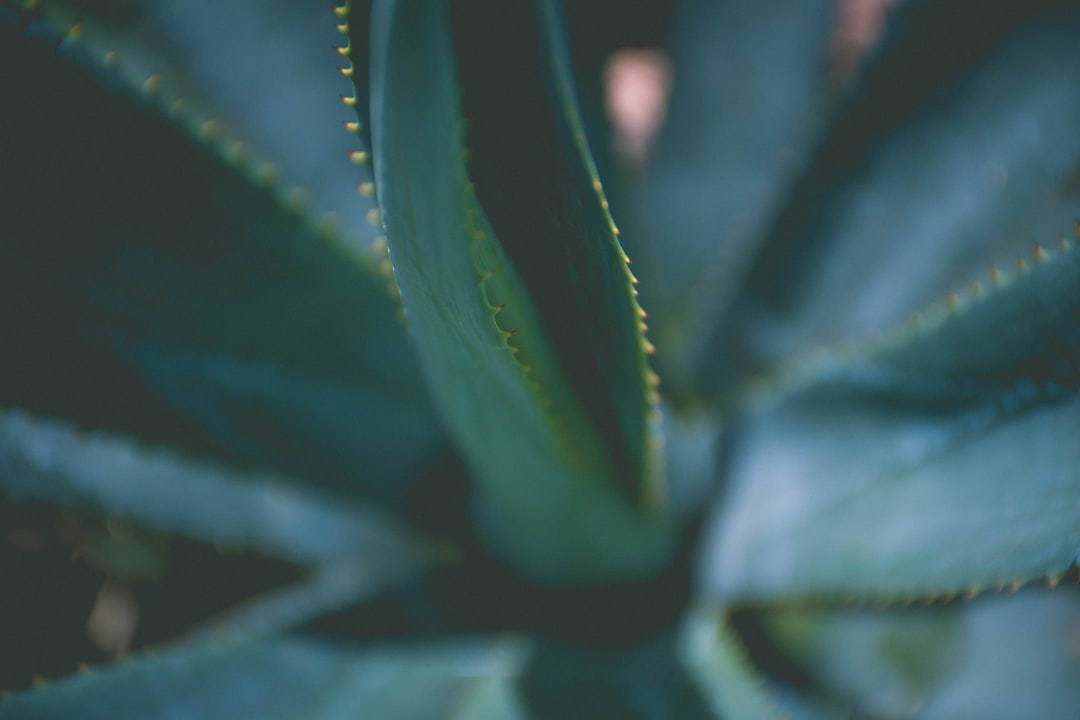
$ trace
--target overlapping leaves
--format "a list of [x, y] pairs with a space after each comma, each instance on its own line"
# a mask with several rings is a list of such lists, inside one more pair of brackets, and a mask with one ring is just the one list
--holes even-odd
[[[17, 697], [0, 714], [53, 717], [79, 707], [230, 714], [239, 704], [289, 716], [377, 708], [386, 716], [505, 717], [555, 705], [519, 698], [524, 654], [460, 677], [473, 649], [422, 645], [416, 653], [340, 646], [304, 635], [260, 639], [381, 589], [401, 575], [368, 575], [364, 558], [377, 555], [401, 572], [423, 564], [425, 552], [355, 503], [362, 496], [390, 506], [441, 449], [441, 422], [471, 468], [482, 536], [527, 575], [548, 580], [602, 580], [649, 575], [670, 560], [680, 527], [665, 504], [662, 468], [705, 478], [722, 469], [726, 485], [704, 538], [700, 590], [710, 601], [687, 622], [682, 658], [703, 702], [718, 714], [769, 716], [772, 704], [746, 659], [785, 675], [752, 647], [744, 658], [717, 602], [746, 604], [771, 644], [802, 668], [775, 704], [793, 713], [1054, 713], [1075, 706], [1075, 657], [1056, 629], [1076, 623], [1075, 597], [1036, 589], [961, 606], [952, 595], [1062, 577], [1080, 556], [1080, 477], [1075, 446], [1080, 254], [1057, 240], [1080, 215], [1076, 178], [1080, 166], [1077, 13], [1070, 3], [905, 2], [849, 88], [828, 76], [829, 7], [780, 1], [752, 7], [687, 5], [676, 24], [675, 87], [669, 122], [647, 170], [635, 247], [674, 404], [665, 407], [669, 428], [701, 428], [701, 438], [673, 434], [662, 458], [656, 392], [634, 290], [583, 135], [555, 4], [384, 2], [350, 19], [361, 137], [369, 119], [379, 204], [412, 338], [437, 418], [370, 250], [335, 241], [277, 189], [253, 186], [236, 149], [213, 145], [215, 111], [263, 154], [294, 147], [257, 91], [190, 62], [221, 46], [201, 24], [152, 2], [117, 3], [118, 13], [90, 12], [81, 44], [65, 34], [75, 17], [64, 3], [3, 16], [0, 58], [34, 70], [3, 77], [5, 95], [25, 99], [0, 114], [7, 237], [0, 249], [6, 357], [0, 387], [0, 476], [7, 490], [133, 515], [178, 532], [289, 557], [313, 570], [305, 582], [242, 608], [213, 629], [223, 635]], [[337, 169], [322, 178], [308, 166], [333, 144], [280, 159], [289, 181], [310, 184], [316, 212], [341, 206]], [[1043, 660], [1038, 697], [1010, 707], [1023, 667], [990, 659], [1001, 635]], [[938, 598], [928, 613], [858, 614], [828, 606], [837, 599], [893, 604]], [[282, 475], [237, 470], [117, 439], [117, 431]], [[367, 198], [356, 198], [363, 245], [383, 230]], [[157, 104], [199, 137], [200, 148], [147, 109]], [[56, 416], [111, 433], [87, 435], [33, 415]], [[1032, 635], [1006, 636], [1023, 618], [1043, 617]], [[716, 466], [714, 429], [724, 424], [726, 456]], [[176, 91], [195, 99], [193, 115], [176, 113]], [[786, 606], [793, 598], [826, 603], [821, 611]], [[269, 11], [265, 27], [281, 33], [284, 15]], [[105, 91], [69, 58], [107, 78]], [[44, 151], [23, 139], [48, 136]]]

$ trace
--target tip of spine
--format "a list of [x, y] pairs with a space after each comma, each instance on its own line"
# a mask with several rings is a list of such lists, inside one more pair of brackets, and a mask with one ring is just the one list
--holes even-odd
[[262, 184], [271, 185], [276, 183], [278, 179], [278, 168], [272, 163], [267, 162], [263, 164], [257, 171], [257, 178]]
[[328, 211], [321, 216], [318, 221], [317, 226], [321, 232], [328, 236], [338, 236], [341, 232], [340, 224], [334, 212]]
[[309, 205], [307, 194], [303, 188], [297, 187], [293, 187], [287, 194], [286, 199], [288, 207], [294, 211], [298, 212], [306, 210]]
[[227, 156], [229, 160], [235, 163], [244, 162], [248, 157], [248, 149], [246, 144], [242, 141], [236, 141], [231, 144], [227, 151]]
[[220, 119], [212, 118], [204, 122], [201, 127], [201, 131], [204, 137], [208, 139], [218, 139], [222, 136], [223, 130], [223, 123]]

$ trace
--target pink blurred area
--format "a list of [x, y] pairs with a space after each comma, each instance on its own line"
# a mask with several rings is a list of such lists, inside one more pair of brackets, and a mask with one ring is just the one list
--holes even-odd
[[[624, 48], [610, 55], [605, 70], [605, 108], [615, 132], [616, 150], [622, 160], [632, 167], [644, 167], [653, 140], [663, 124], [673, 81], [673, 71], [670, 57], [660, 48]], [[844, 82], [853, 73], [859, 61], [872, 46], [882, 30], [888, 11], [896, 0], [837, 0], [836, 24], [830, 48], [829, 67], [836, 82]]]

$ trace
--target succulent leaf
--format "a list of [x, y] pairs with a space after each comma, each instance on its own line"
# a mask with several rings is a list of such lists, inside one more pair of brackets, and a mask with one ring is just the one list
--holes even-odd
[[[1036, 241], [1039, 222], [1074, 181], [1080, 162], [1080, 139], [1072, 130], [1080, 120], [1080, 80], [1071, 70], [1080, 60], [1075, 38], [1080, 20], [1074, 4], [1054, 2], [996, 6], [985, 25], [969, 23], [982, 4], [913, 2], [905, 4], [893, 20], [894, 34], [865, 72], [861, 86], [839, 112], [812, 167], [794, 192], [755, 264], [746, 293], [731, 313], [736, 330], [724, 339], [751, 366], [788, 359], [818, 345], [857, 340], [901, 320], [994, 264], [1004, 264]], [[712, 371], [730, 387], [743, 379], [719, 353]], [[937, 28], [929, 34], [911, 31], [926, 25]]]
[[[635, 300], [634, 279], [628, 270], [584, 134], [558, 8], [550, 1], [516, 7], [493, 1], [452, 7], [451, 21], [465, 120], [468, 172], [483, 211], [536, 306], [541, 323], [576, 395], [597, 427], [619, 480], [633, 496], [655, 504], [663, 494], [655, 430], [648, 425], [656, 420], [655, 377], [645, 361], [651, 347], [643, 335], [642, 312]], [[516, 68], [512, 83], [507, 81], [503, 63]], [[519, 166], [531, 167], [531, 173], [519, 173]], [[488, 31], [491, 25], [505, 29], [497, 33]]]
[[[102, 84], [74, 66], [43, 39], [1, 22], [3, 63], [26, 71], [3, 74], [4, 132], [0, 133], [7, 240], [0, 247], [0, 304], [29, 309], [0, 317], [0, 336], [15, 339], [5, 343], [5, 371], [0, 378], [0, 407], [20, 407], [41, 416], [66, 417], [86, 427], [102, 427], [275, 470], [345, 492], [385, 501], [401, 494], [403, 480], [415, 474], [444, 444], [385, 280], [349, 247], [332, 242], [261, 189], [130, 96], [106, 75]], [[51, 139], [48, 145], [26, 142], [39, 136]], [[78, 123], [69, 119], [71, 107], [79, 108]]]
[[764, 679], [756, 675], [744, 653], [739, 640], [728, 628], [723, 609], [712, 605], [703, 605], [689, 613], [682, 630], [681, 653], [688, 672], [709, 702], [717, 717], [745, 718], [749, 720], [779, 717], [776, 707], [766, 695]]
[[324, 562], [340, 556], [380, 558], [389, 564], [414, 565], [418, 548], [389, 522], [370, 511], [334, 503], [290, 486], [278, 478], [238, 473], [207, 462], [183, 459], [167, 451], [140, 448], [130, 441], [99, 434], [82, 434], [63, 424], [30, 418], [20, 413], [0, 412], [0, 487], [13, 496], [28, 496], [73, 506], [87, 507], [129, 517], [159, 528], [227, 546], [254, 549], [306, 565]]
[[[217, 718], [257, 717], [269, 720], [306, 720], [364, 716], [401, 720], [436, 717], [475, 718], [500, 706], [514, 708], [512, 682], [527, 657], [528, 647], [515, 639], [446, 642], [439, 645], [393, 648], [362, 648], [301, 636], [285, 636], [272, 639], [221, 642], [205, 640], [158, 652], [99, 671], [93, 671], [15, 696], [0, 704], [0, 719], [43, 720], [76, 716], [88, 720], [138, 718]], [[477, 685], [494, 683], [498, 691], [478, 698], [469, 695]]]
[[[1075, 390], [1079, 383], [1080, 254], [1068, 243], [1055, 252], [1041, 250], [987, 291], [951, 300], [918, 322], [817, 366], [787, 397], [761, 409], [749, 422], [735, 465], [731, 495], [721, 507], [705, 565], [710, 589], [726, 596], [774, 599], [785, 594], [897, 598], [934, 595], [1031, 581], [1065, 572], [1080, 554], [1080, 456], [1070, 436], [1080, 417]], [[844, 452], [836, 452], [835, 438], [844, 438]]]
[[[1074, 0], [763, 0], [759, 3], [593, 0], [560, 10], [560, 0], [230, 0], [0, 0], [0, 576], [11, 579], [14, 623], [0, 623], [0, 717], [526, 718], [883, 717], [1067, 717], [1078, 705], [1080, 605], [1071, 581], [1080, 576], [1080, 252], [1068, 235], [1080, 217], [1080, 8]], [[667, 67], [660, 45], [673, 16], [674, 76], [652, 75], [659, 142], [630, 145], [602, 116], [634, 69]], [[591, 151], [598, 148], [660, 346], [654, 374], [644, 313]], [[112, 659], [115, 664], [47, 684], [41, 679]], [[580, 106], [569, 64], [585, 77]], [[177, 598], [197, 576], [199, 600]]]
[[[638, 499], [655, 495], [657, 466], [649, 439], [651, 404], [639, 319], [628, 272], [596, 188], [555, 40], [540, 41], [550, 8], [526, 14], [504, 28], [537, 54], [527, 72], [555, 85], [548, 99], [552, 125], [536, 138], [565, 183], [547, 187], [555, 196], [505, 198], [528, 210], [525, 217], [554, 217], [518, 241], [547, 242], [567, 265], [548, 268], [563, 275], [561, 288], [577, 274], [592, 285], [569, 285], [560, 316], [533, 296], [499, 230], [501, 218], [489, 223], [490, 204], [471, 181], [450, 16], [443, 8], [424, 3], [390, 2], [375, 5], [372, 27], [372, 120], [377, 188], [394, 266], [418, 352], [437, 401], [476, 475], [485, 520], [507, 552], [532, 575], [548, 579], [647, 573], [668, 554], [671, 525]], [[588, 320], [579, 330], [602, 333], [595, 344], [587, 338], [573, 361], [626, 395], [617, 432], [638, 454], [629, 468], [583, 400], [549, 327], [564, 321], [570, 326]], [[646, 486], [633, 498], [618, 489], [625, 482]], [[507, 160], [484, 152], [485, 162]]]
[[[789, 661], [797, 664], [807, 677], [802, 688], [824, 698], [837, 716], [914, 717], [934, 694], [947, 685], [968, 660], [963, 616], [973, 608], [954, 603], [883, 609], [841, 607], [825, 609], [811, 607], [771, 608], [760, 611], [760, 620], [770, 641]], [[835, 661], [823, 662], [825, 656], [836, 657]]]
[[339, 41], [338, 20], [328, 3], [247, 1], [170, 3], [159, 0], [124, 0], [108, 3], [43, 0], [37, 4], [40, 20], [65, 37], [61, 50], [89, 64], [109, 67], [135, 92], [202, 141], [215, 148], [222, 158], [256, 177], [264, 173], [283, 197], [303, 198], [313, 218], [329, 220], [366, 259], [379, 260], [370, 247], [380, 230], [365, 220], [375, 200], [355, 193], [359, 184], [371, 181], [370, 166], [351, 163], [350, 155], [367, 150], [361, 138], [342, 131], [342, 124], [353, 122], [352, 111], [338, 100], [351, 89], [337, 68], [347, 64], [333, 46]]
[[[1012, 595], [987, 594], [971, 602], [882, 610], [780, 608], [764, 611], [762, 620], [776, 648], [805, 667], [819, 693], [831, 698], [839, 716], [947, 718], [967, 715], [990, 718], [1018, 717], [1033, 713], [1041, 717], [1067, 717], [1080, 698], [1074, 678], [1080, 667], [1075, 648], [1075, 632], [1080, 626], [1080, 599], [1072, 587], [1049, 593], [1037, 587]], [[1039, 670], [1033, 671], [1032, 657], [1044, 658], [1048, 664], [1037, 663]]]

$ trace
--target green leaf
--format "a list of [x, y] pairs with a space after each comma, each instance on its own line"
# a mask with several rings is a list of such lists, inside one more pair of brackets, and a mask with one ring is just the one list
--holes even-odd
[[718, 3], [693, 0], [680, 4], [673, 31], [673, 87], [667, 119], [654, 149], [642, 195], [649, 238], [659, 241], [634, 247], [632, 256], [642, 278], [646, 305], [652, 314], [663, 378], [678, 393], [693, 383], [703, 345], [736, 292], [775, 211], [809, 154], [828, 99], [826, 64], [836, 5], [829, 1], [781, 0], [747, 3]]
[[922, 319], [846, 354], [824, 357], [794, 383], [790, 395], [762, 408], [749, 420], [733, 470], [731, 493], [718, 510], [703, 567], [710, 589], [727, 598], [773, 598], [794, 594], [896, 598], [933, 595], [1057, 576], [1077, 561], [1080, 545], [1080, 450], [1071, 437], [1080, 417], [1077, 394], [1080, 360], [1080, 254], [1068, 243], [1056, 251], [1039, 250], [1012, 275], [994, 274], [990, 283], [925, 314]]
[[[540, 5], [540, 16], [500, 10], [498, 33], [489, 21], [469, 27], [467, 15], [454, 19], [461, 34], [456, 57], [450, 17], [440, 5], [411, 2], [377, 3], [372, 22], [372, 121], [377, 187], [394, 265], [418, 353], [439, 408], [476, 475], [484, 521], [501, 546], [527, 573], [550, 580], [634, 575], [654, 569], [670, 550], [671, 524], [647, 504], [659, 502], [659, 466], [643, 339], [628, 272], [600, 198], [574, 107], [552, 6]], [[527, 111], [538, 115], [528, 126], [497, 132], [489, 145], [468, 148], [459, 92], [465, 96], [465, 110], [489, 110], [468, 116], [468, 125], [489, 128], [506, 118], [493, 111], [497, 104], [521, 108], [509, 99], [470, 95], [486, 91], [467, 83], [460, 89], [456, 66], [465, 62], [467, 81], [482, 63], [512, 69], [499, 93], [519, 84], [533, 94]], [[497, 36], [522, 64], [499, 60], [480, 37]], [[536, 296], [537, 271], [550, 273], [552, 295]], [[521, 174], [524, 158], [542, 163]], [[578, 400], [582, 382], [598, 381]], [[483, 177], [483, 187], [474, 188], [469, 173]], [[535, 186], [520, 182], [536, 172]], [[481, 44], [468, 52], [469, 38]]]
[[[841, 110], [813, 166], [795, 192], [755, 265], [747, 292], [734, 311], [728, 348], [742, 348], [742, 363], [754, 366], [793, 357], [817, 345], [856, 340], [899, 321], [994, 264], [1010, 263], [1017, 250], [1038, 239], [1038, 221], [1067, 193], [1080, 161], [1080, 140], [1074, 130], [1080, 119], [1080, 79], [1070, 70], [1080, 62], [1080, 50], [1074, 40], [1080, 29], [1080, 16], [1072, 3], [1048, 2], [1003, 5], [988, 13], [987, 23], [970, 24], [972, 15], [983, 11], [984, 3], [906, 3], [894, 21], [895, 30], [850, 102]], [[713, 371], [721, 383], [736, 384], [739, 378], [719, 353]]]
[[863, 609], [776, 608], [761, 611], [761, 621], [770, 640], [788, 662], [796, 663], [809, 677], [809, 691], [827, 701], [838, 717], [918, 718], [927, 701], [948, 685], [968, 661], [965, 614], [971, 609], [958, 604], [883, 610]]
[[139, 448], [129, 441], [101, 434], [83, 434], [57, 422], [33, 419], [19, 413], [0, 411], [0, 490], [12, 495], [36, 497], [65, 505], [81, 506], [136, 519], [154, 527], [231, 547], [250, 548], [306, 565], [341, 557], [376, 559], [380, 567], [415, 566], [418, 550], [411, 539], [375, 513], [310, 495], [273, 477], [237, 473], [203, 461], [188, 460], [166, 451]]
[[1080, 654], [1077, 650], [1077, 637], [1080, 632], [1080, 601], [1075, 592], [1057, 592], [1049, 594], [1032, 591], [1013, 597], [988, 597], [977, 603], [966, 614], [964, 626], [967, 643], [966, 661], [961, 672], [923, 708], [924, 717], [930, 720], [942, 720], [964, 714], [991, 720], [1025, 716], [1038, 717], [1067, 717], [1080, 704], [1080, 686], [1075, 682], [1080, 673]]
[[722, 608], [710, 605], [703, 605], [693, 609], [686, 619], [682, 631], [681, 654], [688, 673], [708, 700], [717, 717], [753, 720], [760, 718], [778, 718], [777, 709], [766, 695], [764, 679], [755, 674], [740, 645], [740, 640], [730, 632]]
[[371, 181], [370, 165], [349, 161], [352, 153], [367, 150], [356, 136], [344, 131], [343, 124], [354, 120], [351, 109], [341, 102], [351, 86], [336, 68], [348, 64], [333, 46], [345, 40], [336, 27], [339, 21], [330, 2], [304, 2], [237, 0], [224, 4], [209, 2], [168, 3], [157, 0], [122, 0], [108, 4], [45, 0], [37, 8], [42, 21], [66, 38], [60, 47], [66, 54], [115, 71], [128, 87], [220, 153], [223, 158], [245, 167], [251, 174], [270, 173], [280, 185], [280, 192], [303, 195], [315, 217], [328, 217], [364, 253], [381, 229], [366, 218], [375, 205], [371, 194], [357, 195], [358, 184]]
[[456, 706], [451, 718], [455, 720], [525, 720], [528, 716], [520, 698], [515, 683], [504, 677], [492, 676], [475, 681]]
[[[20, 407], [38, 415], [66, 417], [86, 427], [102, 427], [318, 482], [355, 497], [358, 490], [380, 500], [392, 500], [444, 444], [386, 280], [349, 246], [332, 241], [187, 136], [131, 97], [106, 74], [102, 84], [68, 61], [47, 42], [0, 21], [2, 63], [25, 70], [2, 75], [0, 90], [9, 101], [0, 135], [0, 184], [5, 198], [4, 241], [0, 246], [0, 304], [15, 310], [0, 317], [5, 359], [0, 385], [0, 407]], [[71, 108], [79, 108], [78, 123], [71, 120]]]
[[479, 701], [469, 695], [477, 685], [494, 683], [504, 699], [528, 652], [520, 641], [504, 640], [457, 641], [411, 647], [359, 648], [301, 636], [255, 641], [225, 642], [203, 641], [145, 656], [137, 662], [125, 662], [22, 693], [0, 702], [0, 718], [26, 720], [79, 717], [91, 720], [202, 718], [209, 720], [248, 717], [270, 720], [334, 720], [345, 717], [368, 717], [395, 720], [483, 717], [484, 704], [500, 702], [499, 698]]
[[955, 718], [1069, 717], [1080, 697], [1075, 679], [1080, 668], [1080, 659], [1075, 646], [1075, 633], [1080, 627], [1080, 601], [1074, 588], [1062, 588], [1052, 593], [1035, 588], [1014, 595], [986, 595], [969, 603], [887, 610], [778, 609], [763, 611], [763, 621], [776, 648], [805, 668], [821, 691], [843, 709], [842, 717]]
[[422, 469], [440, 446], [441, 435], [429, 404], [424, 401], [420, 378], [401, 378], [397, 387], [379, 387], [365, 379], [382, 374], [366, 372], [358, 378], [328, 377], [282, 367], [270, 357], [253, 361], [222, 354], [202, 353], [182, 347], [116, 343], [121, 354], [142, 368], [146, 378], [180, 411], [200, 421], [203, 429], [230, 449], [238, 458], [290, 474], [293, 479], [311, 479], [351, 500], [364, 499], [393, 504], [407, 492], [409, 478]]
[[381, 555], [382, 548], [372, 546], [363, 549], [364, 555], [335, 558], [313, 569], [308, 577], [247, 601], [204, 623], [188, 636], [192, 638], [212, 638], [219, 642], [270, 636], [300, 627], [319, 618], [357, 605], [412, 579], [422, 567], [415, 552], [412, 556], [393, 548]]
[[[594, 422], [611, 458], [617, 476], [632, 494], [653, 502], [662, 490], [654, 443], [648, 425], [655, 401], [646, 386], [652, 376], [642, 351], [647, 347], [628, 269], [586, 144], [562, 31], [562, 18], [554, 3], [534, 3], [513, 7], [494, 1], [454, 7], [450, 20], [460, 81], [468, 157], [467, 170], [483, 212], [526, 288], [571, 386]], [[488, 33], [489, 24], [505, 28], [503, 33]], [[513, 82], [507, 82], [505, 67], [513, 68]], [[528, 165], [533, 171], [521, 174], [519, 167]], [[492, 56], [503, 58], [503, 63], [491, 63]]]

